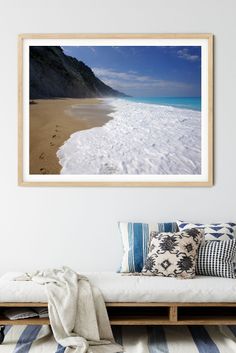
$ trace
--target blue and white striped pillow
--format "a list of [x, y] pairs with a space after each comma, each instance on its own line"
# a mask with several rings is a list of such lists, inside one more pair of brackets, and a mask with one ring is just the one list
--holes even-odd
[[124, 253], [119, 273], [120, 272], [127, 273], [141, 272], [145, 263], [148, 253], [150, 234], [150, 232], [154, 231], [159, 232], [177, 232], [177, 222], [165, 223], [158, 223], [154, 224], [150, 223], [141, 223], [123, 222], [119, 222], [118, 225], [121, 235], [124, 249]]

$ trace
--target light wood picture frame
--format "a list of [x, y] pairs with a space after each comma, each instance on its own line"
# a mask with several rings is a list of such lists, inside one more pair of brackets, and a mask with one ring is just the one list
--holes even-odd
[[213, 186], [213, 34], [20, 34], [18, 41], [18, 185], [24, 186]]

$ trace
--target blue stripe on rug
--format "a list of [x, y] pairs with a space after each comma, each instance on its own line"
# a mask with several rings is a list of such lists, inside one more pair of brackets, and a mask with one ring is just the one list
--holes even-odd
[[165, 334], [164, 329], [162, 326], [157, 326], [153, 327], [151, 326], [147, 328], [148, 336], [148, 346], [150, 353], [169, 353], [169, 351], [167, 343]]
[[30, 325], [32, 326], [27, 326], [21, 335], [17, 343], [13, 353], [28, 353], [33, 342], [36, 338], [37, 337], [42, 326], [38, 325]]
[[12, 325], [6, 325], [4, 328], [4, 336], [6, 336], [8, 332], [9, 332], [12, 327]]
[[0, 345], [3, 344], [4, 341], [6, 336], [11, 328], [13, 326], [11, 325], [7, 325], [5, 326], [1, 326], [0, 329]]
[[234, 325], [228, 325], [228, 327], [230, 330], [234, 335], [236, 338], [236, 326]]
[[64, 352], [66, 348], [67, 347], [64, 347], [59, 344], [58, 343], [57, 349], [55, 353], [64, 353]]
[[198, 349], [199, 353], [220, 353], [220, 352], [216, 345], [211, 338], [208, 333], [206, 329], [202, 326], [188, 326], [188, 328], [196, 345]]

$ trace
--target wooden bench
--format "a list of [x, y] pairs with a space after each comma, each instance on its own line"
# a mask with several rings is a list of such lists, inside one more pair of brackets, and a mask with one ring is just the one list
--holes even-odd
[[[178, 325], [229, 325], [236, 324], [236, 303], [155, 303], [117, 302], [115, 303], [106, 303], [108, 313], [111, 325]], [[4, 309], [12, 307], [47, 307], [47, 303], [26, 303], [20, 302], [16, 303], [10, 302], [12, 303], [0, 303], [0, 325], [46, 325], [50, 323], [48, 318], [35, 318], [15, 320], [10, 320], [4, 317]]]

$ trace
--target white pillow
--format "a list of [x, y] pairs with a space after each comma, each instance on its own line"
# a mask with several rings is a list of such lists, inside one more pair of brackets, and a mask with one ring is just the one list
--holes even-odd
[[204, 234], [205, 240], [231, 240], [235, 238], [236, 238], [236, 223], [231, 222], [223, 223], [214, 223], [210, 224], [196, 223], [186, 222], [178, 220], [177, 223], [180, 232], [181, 231], [188, 229], [196, 228], [200, 228], [204, 230]]

